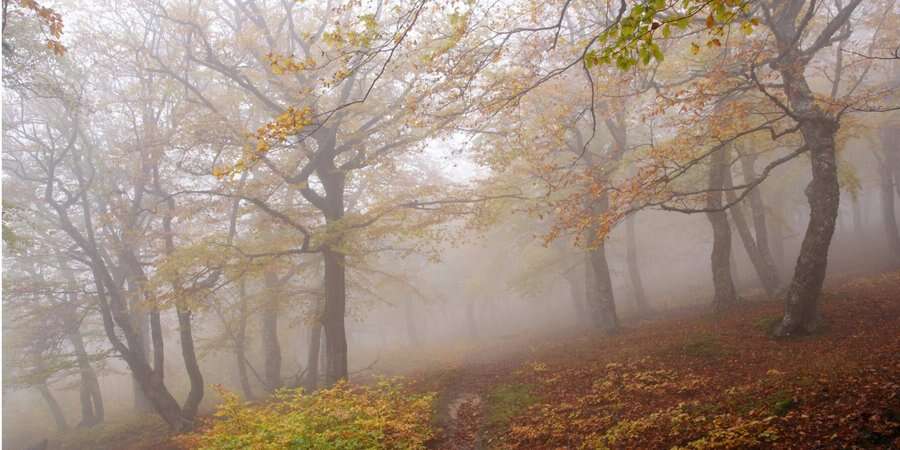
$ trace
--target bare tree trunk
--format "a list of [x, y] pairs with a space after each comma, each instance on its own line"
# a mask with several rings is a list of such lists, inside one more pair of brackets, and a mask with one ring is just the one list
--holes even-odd
[[[345, 322], [347, 289], [345, 256], [340, 249], [341, 237], [337, 236], [334, 241], [323, 246], [322, 251], [324, 261], [325, 301], [323, 316], [323, 325], [326, 341], [326, 359], [325, 382], [327, 386], [332, 386], [340, 380], [348, 378], [348, 348]], [[344, 200], [345, 174], [336, 168], [333, 159], [322, 162], [316, 170], [325, 191], [325, 197], [316, 199], [325, 216], [326, 224], [333, 225], [343, 218], [345, 210]], [[326, 147], [334, 147], [334, 130], [328, 133]]]
[[[739, 236], [762, 285], [768, 295], [772, 297], [777, 295], [780, 283], [776, 269], [767, 248], [754, 238], [744, 215], [742, 205], [736, 204], [730, 208], [730, 212]], [[725, 195], [729, 202], [733, 202], [737, 198], [733, 190], [728, 190]], [[731, 187], [730, 177], [730, 173], [726, 173], [726, 187]], [[752, 213], [756, 216], [756, 210]], [[765, 223], [761, 224], [764, 228]], [[757, 232], [760, 228], [756, 228]]]
[[[707, 217], [711, 224], [713, 233], [713, 247], [711, 255], [711, 267], [714, 289], [714, 295], [713, 304], [716, 310], [722, 310], [732, 305], [738, 301], [731, 270], [731, 230], [726, 212], [722, 211], [707, 212]], [[727, 173], [730, 169], [727, 160], [727, 154], [725, 150], [714, 152], [711, 157], [709, 173], [707, 201], [707, 208], [711, 210], [722, 208], [723, 204], [721, 191], [725, 185]]]
[[319, 362], [320, 358], [321, 339], [322, 329], [321, 319], [317, 317], [311, 326], [310, 332], [309, 347], [308, 353], [306, 379], [304, 384], [307, 391], [315, 391], [318, 387], [318, 383], [320, 372], [320, 366]]
[[835, 223], [839, 206], [839, 191], [834, 146], [834, 136], [837, 130], [837, 123], [824, 120], [803, 123], [801, 130], [809, 147], [813, 178], [806, 189], [806, 193], [810, 206], [810, 219], [802, 245], [792, 281], [787, 294], [785, 315], [776, 333], [779, 337], [813, 332], [818, 326], [819, 319], [818, 304], [826, 272], [828, 251], [835, 228]]
[[326, 339], [326, 357], [327, 363], [325, 375], [326, 386], [331, 386], [339, 381], [348, 377], [348, 351], [345, 325], [346, 293], [345, 262], [345, 255], [328, 248], [322, 250], [325, 263], [325, 293], [326, 297], [323, 318], [323, 323]]
[[276, 274], [270, 270], [264, 274], [265, 294], [266, 299], [263, 306], [261, 319], [262, 349], [265, 362], [264, 367], [264, 373], [266, 388], [271, 391], [281, 388], [283, 384], [281, 376], [282, 362], [282, 357], [278, 334], [279, 298], [281, 294], [279, 288]]
[[[596, 232], [592, 227], [586, 240], [589, 247], [587, 251], [589, 267], [588, 276], [591, 280], [587, 294], [588, 306], [595, 325], [603, 333], [612, 334], [618, 331], [619, 326], [611, 277], [605, 251], [605, 241], [596, 239]], [[592, 203], [591, 208], [594, 214], [601, 214], [607, 210], [609, 203], [608, 195], [604, 193]]]
[[190, 389], [187, 397], [182, 407], [182, 415], [185, 420], [192, 422], [196, 415], [204, 394], [204, 382], [197, 358], [193, 340], [191, 318], [192, 312], [182, 302], [178, 302], [176, 306], [179, 325], [179, 331], [182, 355], [188, 375], [190, 383]]
[[810, 159], [812, 178], [805, 191], [810, 207], [809, 221], [799, 254], [793, 278], [788, 289], [784, 316], [774, 335], [783, 337], [809, 333], [817, 329], [820, 322], [818, 306], [826, 273], [828, 254], [839, 209], [840, 196], [835, 149], [835, 139], [839, 126], [839, 118], [821, 108], [805, 77], [805, 71], [814, 53], [825, 46], [848, 21], [862, 0], [851, 0], [843, 6], [838, 5], [838, 10], [811, 46], [805, 49], [800, 48], [801, 36], [807, 23], [799, 20], [804, 2], [788, 2], [772, 16], [766, 8], [766, 19], [775, 39], [778, 55], [771, 65], [781, 76], [781, 86], [790, 106], [782, 105], [797, 123]]
[[626, 220], [626, 228], [627, 252], [626, 256], [629, 275], [634, 295], [634, 299], [637, 310], [640, 314], [644, 314], [650, 311], [645, 291], [643, 285], [638, 258], [635, 227], [636, 213], [628, 216]]
[[618, 331], [619, 326], [608, 263], [605, 252], [605, 245], [601, 243], [595, 248], [588, 250], [592, 279], [593, 291], [588, 293], [588, 304], [595, 324], [603, 333], [612, 334]]
[[80, 385], [80, 395], [82, 418], [79, 427], [91, 427], [104, 421], [105, 412], [98, 379], [94, 370], [90, 363], [89, 357], [85, 348], [83, 339], [81, 334], [77, 327], [77, 322], [67, 324], [70, 328], [67, 332], [67, 338], [73, 347], [79, 369], [80, 376], [81, 380]]
[[68, 425], [61, 407], [45, 383], [40, 383], [35, 386], [46, 403], [53, 419], [59, 432], [63, 432], [68, 430]]
[[[589, 268], [588, 258], [584, 257], [584, 264], [578, 264], [563, 275], [569, 284], [571, 296], [576, 316], [576, 322], [580, 328], [589, 325], [588, 315], [586, 309], [586, 298], [587, 288], [586, 284], [589, 279], [586, 272]], [[578, 276], [578, 272], [586, 276]]]

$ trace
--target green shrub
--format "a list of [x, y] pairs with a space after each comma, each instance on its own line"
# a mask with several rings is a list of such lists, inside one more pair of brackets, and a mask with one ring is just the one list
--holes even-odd
[[433, 394], [409, 394], [397, 383], [383, 382], [370, 386], [352, 386], [343, 382], [331, 388], [307, 395], [300, 389], [278, 391], [274, 400], [263, 405], [253, 406], [241, 402], [236, 394], [219, 389], [223, 399], [210, 426], [204, 430], [180, 439], [181, 444], [188, 448], [224, 450], [229, 449], [404, 449], [421, 448], [432, 436], [431, 422]]

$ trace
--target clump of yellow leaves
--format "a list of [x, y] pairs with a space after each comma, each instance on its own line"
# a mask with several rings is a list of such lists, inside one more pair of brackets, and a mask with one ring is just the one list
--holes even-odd
[[311, 57], [301, 60], [297, 60], [291, 55], [288, 56], [269, 53], [266, 57], [274, 74], [281, 75], [288, 73], [294, 73], [317, 68], [315, 59]]
[[300, 108], [290, 107], [272, 121], [259, 128], [256, 132], [248, 136], [251, 143], [246, 146], [242, 158], [230, 166], [218, 166], [213, 169], [213, 175], [219, 179], [239, 173], [258, 160], [270, 150], [272, 144], [284, 141], [290, 136], [298, 134], [304, 128], [312, 124], [313, 111], [309, 106]]
[[277, 391], [274, 400], [261, 405], [255, 406], [242, 402], [236, 394], [217, 388], [223, 399], [215, 414], [212, 423], [200, 432], [179, 438], [179, 443], [188, 448], [210, 449], [239, 448], [266, 449], [345, 449], [422, 448], [433, 435], [431, 422], [433, 395], [406, 392], [400, 383], [383, 381], [374, 385], [354, 386], [342, 381], [331, 388], [308, 394], [299, 389]]

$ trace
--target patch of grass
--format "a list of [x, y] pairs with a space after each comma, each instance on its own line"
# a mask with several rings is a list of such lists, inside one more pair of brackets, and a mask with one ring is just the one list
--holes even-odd
[[689, 337], [681, 346], [681, 351], [688, 356], [700, 358], [713, 358], [721, 356], [725, 354], [725, 350], [719, 339], [712, 335], [708, 334], [700, 334]]
[[505, 425], [514, 417], [525, 411], [528, 407], [537, 402], [537, 399], [533, 392], [533, 386], [526, 384], [503, 384], [497, 386], [490, 391], [486, 398], [487, 403], [486, 414], [487, 424], [492, 427], [499, 427]]

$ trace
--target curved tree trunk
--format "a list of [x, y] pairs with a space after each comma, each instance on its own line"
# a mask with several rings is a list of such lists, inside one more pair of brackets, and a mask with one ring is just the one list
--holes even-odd
[[707, 217], [711, 224], [713, 233], [713, 247], [711, 255], [711, 267], [714, 289], [713, 304], [716, 310], [723, 310], [738, 301], [731, 270], [731, 231], [726, 212], [716, 210], [723, 207], [722, 190], [725, 185], [726, 172], [730, 170], [727, 161], [727, 153], [724, 149], [714, 153], [711, 157], [708, 182], [707, 209], [714, 210], [707, 213]]
[[815, 331], [819, 324], [818, 304], [826, 272], [828, 252], [833, 235], [839, 207], [839, 190], [834, 143], [834, 139], [837, 129], [837, 124], [827, 119], [805, 122], [801, 127], [806, 143], [809, 148], [813, 178], [805, 190], [810, 206], [810, 219], [803, 241], [792, 281], [787, 294], [785, 316], [775, 333], [780, 336], [786, 336], [809, 333]]
[[[763, 247], [761, 243], [755, 239], [744, 216], [743, 209], [741, 204], [736, 204], [730, 208], [730, 212], [739, 236], [762, 285], [768, 295], [773, 297], [777, 294], [779, 287], [779, 281], [776, 269], [767, 248]], [[729, 189], [726, 193], [726, 197], [731, 204], [736, 198], [735, 192]], [[730, 173], [726, 173], [726, 186], [731, 187]]]
[[182, 407], [182, 415], [185, 420], [192, 422], [196, 416], [200, 402], [201, 402], [204, 394], [204, 383], [197, 359], [192, 332], [191, 316], [192, 312], [183, 304], [180, 301], [176, 306], [179, 325], [179, 330], [181, 345], [182, 355], [188, 375], [190, 383], [190, 389], [187, 397]]

